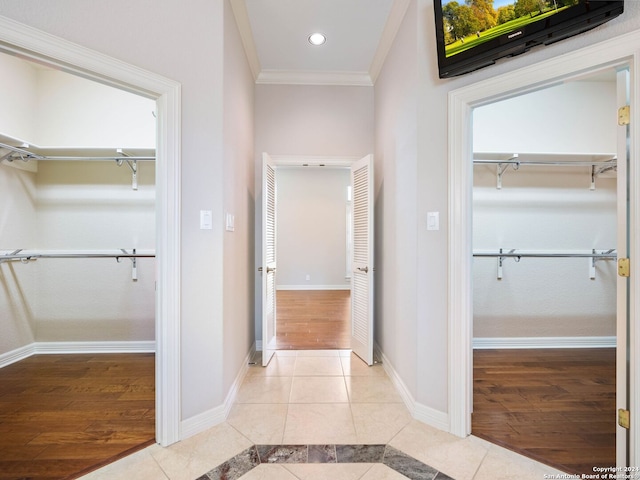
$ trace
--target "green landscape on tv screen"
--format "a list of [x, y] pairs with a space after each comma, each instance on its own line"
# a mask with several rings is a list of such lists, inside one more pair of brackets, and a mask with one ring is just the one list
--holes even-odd
[[472, 48], [501, 35], [518, 30], [528, 24], [540, 21], [572, 6], [579, 4], [582, 0], [468, 0], [459, 2], [455, 0], [446, 2], [442, 0], [443, 28], [446, 58]]

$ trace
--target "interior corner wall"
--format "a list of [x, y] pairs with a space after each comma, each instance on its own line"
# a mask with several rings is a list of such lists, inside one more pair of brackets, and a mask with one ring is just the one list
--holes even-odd
[[411, 2], [395, 40], [375, 85], [376, 126], [375, 175], [375, 255], [376, 261], [375, 340], [412, 396], [416, 396], [416, 384], [419, 364], [416, 360], [419, 341], [416, 337], [418, 320], [416, 311], [417, 297], [429, 294], [417, 290], [417, 278], [416, 263], [418, 253], [416, 216], [418, 205], [418, 186], [416, 174], [418, 168], [417, 133], [418, 119], [416, 58], [417, 54], [416, 4]]
[[[34, 299], [36, 280], [35, 271], [28, 265], [23, 265], [19, 262], [0, 262], [0, 331], [0, 355], [28, 346], [35, 341], [36, 327], [33, 310], [28, 299]], [[2, 197], [0, 204], [0, 230], [2, 234], [2, 244], [0, 248], [12, 251], [25, 245], [32, 245], [36, 237], [36, 182], [35, 173], [18, 169], [4, 163], [0, 163], [0, 190]]]
[[[255, 269], [262, 263], [262, 231], [261, 227], [262, 205], [262, 151], [274, 155], [328, 156], [341, 157], [362, 157], [374, 151], [374, 99], [373, 87], [353, 86], [281, 85], [257, 84], [255, 91], [255, 192], [256, 196], [255, 227]], [[262, 335], [262, 306], [260, 277], [256, 275], [255, 288], [256, 322], [256, 339], [260, 340]]]
[[347, 189], [350, 183], [350, 170], [345, 168], [307, 167], [277, 167], [276, 174], [277, 262], [277, 288], [296, 290], [329, 290], [350, 289], [350, 278], [347, 278], [347, 230], [346, 225]]
[[16, 57], [5, 54], [0, 54], [0, 70], [2, 74], [0, 93], [0, 105], [2, 105], [2, 115], [0, 115], [0, 134], [9, 135], [21, 140], [35, 138], [35, 118], [36, 106], [38, 97], [34, 94], [37, 90], [38, 76], [35, 66]]
[[430, 322], [419, 322], [417, 334], [419, 345], [417, 358], [418, 378], [416, 401], [443, 412], [448, 412], [449, 363], [448, 352], [448, 253], [447, 232], [449, 227], [446, 214], [449, 210], [448, 137], [448, 96], [451, 91], [554, 57], [636, 30], [640, 27], [640, 2], [625, 2], [624, 14], [594, 30], [549, 46], [538, 47], [523, 55], [502, 60], [494, 65], [463, 76], [449, 79], [438, 79], [437, 58], [435, 47], [435, 24], [432, 0], [417, 0], [418, 34], [417, 38], [419, 87], [418, 102], [419, 107], [418, 122], [419, 154], [420, 161], [416, 174], [419, 185], [419, 208], [414, 222], [423, 226], [428, 211], [440, 211], [440, 232], [427, 231], [423, 227], [419, 230], [418, 253], [418, 315], [420, 319], [428, 318]]
[[[223, 204], [224, 178], [221, 174], [223, 167], [223, 3], [206, 0], [193, 0], [187, 4], [178, 0], [162, 1], [162, 8], [151, 8], [149, 2], [132, 2], [125, 0], [92, 3], [37, 0], [26, 2], [0, 0], [0, 14], [46, 32], [171, 79], [181, 84], [181, 258], [180, 380], [182, 420], [188, 419], [221, 405], [226, 397], [222, 382], [224, 365], [222, 357], [225, 341], [222, 328], [223, 306], [223, 275], [221, 266], [225, 264], [223, 242]], [[204, 209], [211, 210], [214, 230], [199, 230], [199, 212]]]
[[[253, 285], [255, 275], [253, 267], [254, 237], [254, 162], [253, 158], [254, 116], [254, 79], [245, 56], [242, 43], [229, 2], [224, 1], [225, 40], [224, 61], [224, 183], [225, 187], [224, 198], [225, 227], [224, 238], [224, 325], [223, 329], [224, 343], [223, 389], [227, 392], [232, 386], [233, 382], [246, 364], [246, 357], [254, 344], [254, 326]], [[226, 228], [227, 214], [232, 216], [232, 227]]]

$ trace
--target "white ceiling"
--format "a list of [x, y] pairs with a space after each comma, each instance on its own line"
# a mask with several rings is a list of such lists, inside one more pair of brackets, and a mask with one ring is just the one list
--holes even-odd
[[[250, 64], [257, 83], [372, 85], [406, 11], [408, 0], [232, 0], [232, 6]], [[313, 32], [320, 32], [326, 35], [327, 41], [323, 46], [313, 46], [306, 39]]]

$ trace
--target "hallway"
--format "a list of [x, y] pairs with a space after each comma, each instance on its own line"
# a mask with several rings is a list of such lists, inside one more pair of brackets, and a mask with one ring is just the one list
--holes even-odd
[[435, 480], [512, 480], [537, 480], [560, 472], [473, 436], [462, 439], [438, 430], [412, 418], [395, 387], [381, 364], [368, 367], [347, 350], [279, 351], [266, 368], [250, 365], [227, 421], [195, 436], [166, 448], [154, 445], [83, 477], [82, 480], [129, 480], [198, 480], [216, 479], [309, 480], [330, 478], [334, 480], [391, 480], [407, 478]]

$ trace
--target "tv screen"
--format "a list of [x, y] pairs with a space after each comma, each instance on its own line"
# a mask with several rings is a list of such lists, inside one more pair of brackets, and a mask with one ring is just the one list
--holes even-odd
[[434, 0], [435, 20], [439, 75], [441, 79], [467, 73], [492, 64], [498, 59], [523, 53], [536, 45], [549, 44], [589, 30], [620, 15], [623, 11], [624, 0]]

